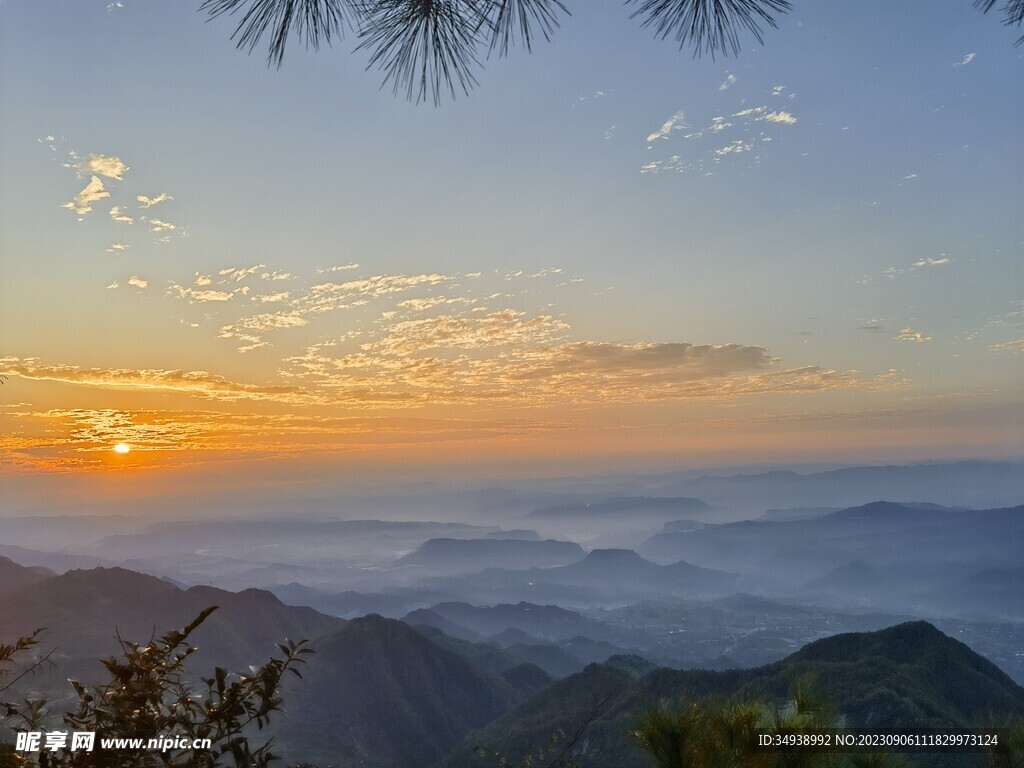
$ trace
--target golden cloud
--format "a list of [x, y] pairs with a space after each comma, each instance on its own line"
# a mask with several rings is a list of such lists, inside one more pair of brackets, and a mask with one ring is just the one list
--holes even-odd
[[231, 381], [221, 376], [203, 371], [191, 371], [152, 369], [83, 368], [65, 364], [47, 364], [36, 358], [0, 357], [0, 374], [30, 380], [48, 381], [87, 386], [170, 391], [221, 400], [278, 400], [284, 402], [294, 402], [301, 391], [299, 387], [246, 384]]
[[110, 197], [110, 193], [105, 188], [101, 179], [96, 176], [92, 176], [88, 184], [70, 201], [61, 205], [61, 207], [70, 209], [80, 216], [83, 216], [92, 211], [92, 204], [106, 198]]

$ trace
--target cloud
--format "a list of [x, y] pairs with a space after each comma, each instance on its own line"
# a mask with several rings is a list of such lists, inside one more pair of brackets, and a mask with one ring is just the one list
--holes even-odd
[[448, 276], [437, 274], [423, 274], [419, 275], [381, 275], [340, 283], [320, 283], [312, 286], [292, 303], [296, 310], [305, 313], [317, 314], [364, 304], [368, 300], [411, 290], [418, 287], [437, 285], [452, 280]]
[[291, 401], [300, 391], [298, 387], [245, 384], [231, 381], [221, 376], [204, 371], [191, 371], [152, 369], [84, 368], [73, 365], [44, 363], [37, 358], [0, 357], [0, 374], [30, 380], [49, 381], [86, 386], [125, 388], [139, 390], [172, 391], [220, 400], [278, 399]]
[[273, 294], [255, 295], [251, 297], [251, 300], [260, 303], [281, 303], [289, 300], [291, 296], [291, 292], [280, 292]]
[[185, 299], [192, 303], [224, 302], [229, 301], [235, 296], [233, 292], [210, 289], [198, 290], [194, 288], [185, 287], [172, 282], [167, 289], [167, 294], [179, 298]]
[[567, 330], [568, 325], [549, 316], [525, 317], [524, 313], [513, 310], [505, 310], [482, 316], [461, 316], [443, 315], [430, 318], [398, 322], [390, 327], [389, 335], [378, 341], [362, 345], [363, 351], [378, 355], [396, 355], [405, 356], [436, 348], [463, 349], [479, 349], [507, 345], [521, 344], [525, 345], [545, 343]]
[[973, 61], [976, 56], [976, 52], [970, 52], [963, 57], [960, 61], [953, 64], [954, 67], [958, 67], [965, 66], [969, 64]]
[[1024, 353], [1024, 336], [1013, 340], [996, 344], [989, 346], [989, 350], [998, 352], [1007, 351], [1017, 353]]
[[727, 145], [718, 149], [714, 150], [714, 155], [719, 158], [731, 154], [737, 154], [750, 151], [753, 147], [752, 143], [739, 139]]
[[588, 376], [617, 376], [666, 377], [676, 380], [692, 380], [721, 377], [740, 372], [767, 367], [772, 361], [764, 348], [732, 344], [719, 346], [682, 343], [650, 343], [622, 344], [590, 341], [567, 344], [552, 350], [547, 362], [534, 370], [530, 375], [534, 377], [551, 375], [560, 376], [584, 374]]
[[235, 323], [222, 326], [218, 335], [219, 338], [230, 339], [236, 339], [246, 344], [238, 349], [244, 352], [260, 347], [269, 345], [259, 334], [270, 330], [302, 327], [309, 323], [301, 314], [291, 311], [281, 311], [274, 313], [267, 313], [243, 318]]
[[173, 200], [173, 197], [165, 193], [161, 193], [153, 198], [143, 195], [137, 195], [136, 199], [140, 208], [148, 208], [168, 200]]
[[[30, 471], [66, 472], [73, 471], [123, 471], [140, 462], [145, 467], [171, 467], [215, 461], [218, 454], [236, 461], [240, 457], [279, 458], [308, 454], [310, 445], [316, 444], [317, 452], [350, 452], [355, 448], [451, 441], [523, 437], [560, 429], [573, 423], [565, 419], [482, 419], [379, 416], [330, 416], [301, 413], [251, 414], [202, 409], [111, 409], [67, 408], [42, 411], [25, 410], [10, 417], [37, 429], [41, 425], [44, 437], [0, 436], [0, 461]], [[130, 466], [104, 461], [113, 446], [122, 441], [130, 444], [135, 455]], [[196, 451], [207, 453], [197, 460]]]
[[[680, 173], [696, 172], [706, 176], [714, 175], [725, 159], [732, 156], [749, 153], [749, 162], [753, 164], [761, 163], [765, 149], [775, 138], [767, 128], [767, 124], [783, 126], [795, 124], [799, 119], [789, 111], [782, 109], [775, 109], [765, 104], [741, 109], [730, 114], [713, 116], [703, 127], [683, 134], [682, 138], [689, 143], [696, 143], [697, 147], [682, 154], [674, 154], [669, 157], [651, 160], [641, 165], [641, 173], [659, 173], [669, 171]], [[657, 149], [654, 139], [666, 137], [669, 132], [685, 126], [669, 122], [659, 131], [648, 136], [648, 150]], [[712, 138], [730, 132], [734, 135], [742, 133], [742, 138], [734, 139], [722, 147], [720, 139]], [[772, 97], [779, 97], [785, 87], [779, 86], [772, 90]]]
[[127, 280], [127, 284], [136, 287], [140, 289], [144, 289], [148, 288], [148, 281], [137, 276], [133, 276]]
[[724, 91], [728, 89], [731, 85], [735, 83], [737, 78], [733, 73], [729, 73], [726, 78], [719, 87], [718, 91]]
[[767, 106], [758, 106], [760, 107], [748, 108], [732, 114], [732, 117], [746, 117], [757, 116], [763, 113], [767, 110]]
[[[322, 345], [310, 348], [305, 355], [287, 359], [283, 377], [308, 381], [315, 390], [327, 392], [332, 399], [353, 405], [411, 407], [426, 404], [510, 403], [521, 406], [628, 404], [700, 400], [730, 401], [742, 397], [779, 393], [806, 394], [849, 389], [892, 389], [906, 387], [906, 381], [894, 370], [867, 380], [856, 371], [839, 371], [813, 366], [773, 371], [775, 363], [764, 348], [739, 345], [696, 345], [685, 343], [619, 343], [586, 341], [555, 344], [550, 343], [567, 330], [562, 322], [545, 317], [528, 319], [514, 312], [501, 318], [489, 316], [477, 325], [468, 318], [444, 317], [398, 323], [385, 338], [361, 345], [359, 352], [330, 357]], [[458, 353], [437, 355], [444, 348]]]
[[330, 273], [351, 270], [358, 268], [360, 265], [356, 263], [349, 263], [349, 264], [334, 266], [322, 269], [318, 268], [316, 271], [317, 274]]
[[911, 328], [907, 327], [900, 330], [899, 335], [893, 338], [898, 340], [919, 343], [931, 341], [933, 337], [924, 334]]
[[122, 251], [128, 249], [130, 246], [126, 244], [118, 242], [114, 242], [107, 250], [106, 248], [107, 252], [113, 253]]
[[198, 272], [196, 272], [194, 284], [198, 287], [203, 287], [211, 285], [213, 281], [212, 277]]
[[123, 442], [128, 443], [134, 451], [192, 451], [201, 449], [209, 442], [210, 428], [209, 419], [203, 419], [208, 423], [198, 423], [191, 413], [156, 411], [130, 411], [111, 409], [77, 409], [55, 409], [25, 414], [31, 418], [57, 422], [68, 434], [75, 451], [83, 453], [109, 452], [114, 445]]
[[75, 166], [81, 173], [95, 174], [116, 180], [123, 180], [124, 173], [130, 169], [119, 157], [110, 156], [91, 154]]
[[400, 302], [396, 305], [403, 309], [413, 312], [424, 312], [439, 306], [475, 303], [474, 299], [461, 298], [432, 297], [426, 298], [409, 299]]
[[787, 111], [775, 111], [765, 114], [761, 119], [768, 122], [786, 124], [788, 125], [797, 123], [797, 118]]
[[119, 206], [113, 206], [109, 212], [111, 219], [116, 222], [121, 223], [131, 224], [134, 222], [134, 218], [125, 214]]
[[101, 179], [96, 176], [92, 176], [90, 182], [74, 197], [73, 201], [61, 204], [61, 207], [70, 209], [75, 211], [79, 216], [83, 216], [92, 211], [92, 204], [106, 198], [110, 197], [110, 193], [105, 188]]
[[177, 226], [168, 222], [153, 218], [148, 220], [151, 232], [168, 232], [175, 231], [179, 228]]
[[293, 280], [297, 279], [297, 276], [289, 272], [284, 272], [276, 269], [274, 272], [265, 272], [260, 275], [261, 279], [269, 281], [276, 281]]
[[933, 266], [940, 266], [949, 264], [952, 260], [944, 256], [938, 259], [926, 258], [918, 260], [912, 264], [912, 268], [919, 268]]
[[685, 120], [685, 116], [682, 111], [678, 111], [671, 117], [656, 131], [648, 135], [646, 141], [650, 143], [669, 136], [672, 132], [684, 129], [686, 127]]
[[265, 264], [259, 264], [245, 268], [236, 268], [232, 267], [221, 269], [218, 274], [227, 279], [239, 282], [267, 267]]

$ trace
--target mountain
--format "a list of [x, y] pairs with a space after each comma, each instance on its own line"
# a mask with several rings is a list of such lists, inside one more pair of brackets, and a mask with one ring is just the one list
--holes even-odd
[[290, 605], [311, 607], [323, 613], [346, 618], [354, 618], [374, 613], [390, 618], [399, 618], [415, 608], [429, 605], [441, 599], [441, 595], [421, 589], [397, 589], [388, 593], [365, 593], [349, 590], [342, 592], [331, 592], [314, 589], [298, 583], [292, 583], [274, 586], [269, 589], [280, 599]]
[[61, 552], [52, 552], [37, 550], [10, 544], [0, 544], [0, 557], [4, 557], [26, 567], [41, 567], [59, 574], [70, 570], [103, 567], [114, 567], [116, 563], [89, 556], [69, 554]]
[[[286, 691], [287, 713], [280, 726], [279, 752], [287, 757], [325, 765], [377, 768], [428, 768], [472, 730], [491, 722], [523, 699], [507, 679], [487, 674], [453, 651], [441, 648], [405, 623], [370, 615], [353, 621], [315, 642], [308, 672], [290, 695]], [[519, 688], [536, 688], [537, 671], [521, 670], [509, 674]]]
[[656, 668], [639, 678], [614, 664], [593, 665], [555, 684], [467, 738], [440, 763], [443, 768], [468, 768], [490, 764], [473, 756], [471, 747], [482, 743], [502, 753], [518, 755], [545, 743], [556, 729], [572, 735], [586, 720], [594, 718], [572, 753], [589, 768], [647, 768], [651, 763], [625, 739], [637, 712], [659, 700], [680, 701], [714, 695], [771, 697], [782, 703], [795, 676], [811, 674], [824, 694], [833, 699], [852, 727], [891, 728], [934, 727], [963, 728], [1007, 715], [1024, 716], [1024, 690], [988, 661], [925, 622], [911, 622], [875, 632], [843, 634], [817, 641], [779, 662], [756, 669], [718, 672]]
[[414, 567], [430, 575], [468, 573], [489, 567], [519, 569], [534, 567], [544, 568], [567, 564], [583, 558], [585, 552], [576, 542], [548, 540], [535, 541], [526, 539], [467, 539], [433, 538], [427, 540], [414, 551], [394, 561], [396, 566]]
[[543, 540], [537, 531], [526, 529], [513, 529], [511, 530], [503, 530], [488, 533], [481, 538], [498, 539], [512, 539], [536, 541]]
[[[842, 563], [859, 560], [870, 566], [907, 566], [914, 563], [923, 575], [929, 567], [944, 567], [950, 564], [974, 565], [975, 570], [981, 567], [1011, 567], [1020, 565], [1019, 542], [1024, 534], [1024, 506], [994, 509], [968, 510], [878, 501], [809, 519], [790, 521], [745, 521], [711, 526], [690, 532], [656, 534], [637, 549], [640, 553], [662, 563], [679, 560], [757, 576], [760, 581], [789, 588], [824, 575]], [[911, 584], [916, 588], [920, 579]]]
[[788, 522], [798, 520], [811, 519], [835, 512], [840, 511], [841, 508], [833, 507], [805, 507], [801, 508], [769, 509], [755, 519], [760, 521], [777, 522]]
[[39, 566], [28, 567], [20, 565], [8, 558], [0, 556], [0, 593], [9, 592], [23, 588], [43, 581], [55, 575], [53, 571]]
[[448, 619], [437, 612], [429, 609], [415, 609], [400, 619], [411, 626], [418, 627], [429, 627], [439, 631], [450, 637], [471, 642], [476, 642], [482, 639], [481, 634], [460, 625]]
[[844, 508], [868, 503], [879, 498], [910, 499], [947, 506], [980, 509], [1019, 504], [1024, 495], [1024, 465], [1018, 462], [961, 461], [904, 465], [849, 467], [817, 472], [770, 471], [745, 474], [704, 475], [699, 477], [651, 478], [646, 484], [646, 494], [665, 497], [682, 495], [698, 497], [715, 507], [746, 515], [761, 512], [769, 508], [822, 507]]
[[643, 519], [675, 519], [682, 515], [701, 516], [712, 508], [700, 499], [687, 497], [642, 497], [630, 496], [586, 502], [573, 502], [540, 508], [530, 513], [527, 517], [545, 520], [565, 520], [569, 519], [596, 520], [612, 519], [614, 523], [633, 522]]
[[600, 622], [556, 605], [539, 605], [523, 601], [516, 604], [500, 604], [489, 607], [479, 607], [463, 602], [445, 602], [432, 606], [429, 612], [445, 621], [483, 637], [499, 635], [509, 629], [519, 630], [538, 640], [555, 642], [581, 636], [630, 646], [643, 639], [648, 639], [635, 632]]
[[167, 630], [186, 626], [207, 606], [220, 606], [192, 636], [192, 641], [202, 649], [195, 662], [204, 673], [218, 665], [232, 670], [263, 662], [277, 652], [276, 644], [286, 639], [297, 640], [316, 637], [344, 625], [344, 620], [318, 613], [312, 609], [287, 606], [267, 591], [251, 590], [233, 593], [209, 587], [193, 587], [185, 591], [158, 578], [118, 568], [69, 571], [12, 592], [0, 593], [0, 638], [6, 639], [26, 635], [39, 626], [46, 628], [41, 638], [44, 649], [55, 648], [59, 658], [60, 676], [38, 676], [24, 684], [51, 697], [67, 695], [66, 677], [90, 681], [103, 680], [104, 670], [97, 659], [119, 653], [116, 634], [128, 640], [144, 641]]
[[564, 566], [518, 570], [490, 568], [475, 574], [452, 577], [435, 583], [438, 589], [465, 596], [474, 602], [485, 603], [512, 601], [542, 602], [583, 607], [612, 605], [659, 597], [699, 596], [704, 597], [720, 596], [735, 591], [738, 585], [737, 576], [717, 569], [697, 566], [682, 561], [663, 566], [645, 559], [631, 549], [594, 549], [582, 559]]
[[966, 726], [999, 713], [1024, 715], [1024, 691], [994, 664], [924, 621], [915, 621], [868, 633], [848, 633], [819, 640], [796, 652], [746, 689], [758, 687], [777, 692], [785, 688], [784, 674], [802, 670], [815, 671], [822, 689], [841, 691], [840, 701], [842, 709], [851, 722], [863, 727]]

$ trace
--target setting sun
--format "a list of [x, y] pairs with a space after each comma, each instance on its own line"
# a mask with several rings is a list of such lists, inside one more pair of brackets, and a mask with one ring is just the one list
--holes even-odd
[[132, 448], [128, 444], [124, 443], [119, 443], [114, 447], [114, 451], [119, 454], [128, 454]]

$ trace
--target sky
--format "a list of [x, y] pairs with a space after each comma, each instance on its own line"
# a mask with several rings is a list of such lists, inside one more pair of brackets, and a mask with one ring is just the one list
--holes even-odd
[[784, 461], [872, 462], [1024, 456], [1024, 224], [1024, 50], [995, 14], [983, 15], [967, 0], [844, 3], [799, 0], [760, 44], [748, 37], [738, 57], [697, 58], [641, 28], [619, 2], [576, 2], [550, 42], [483, 62], [478, 88], [436, 107], [395, 97], [352, 36], [316, 52], [293, 44], [279, 70], [233, 46], [231, 18], [208, 21], [196, 2], [3, 0], [0, 6], [3, 129], [0, 297], [0, 481], [8, 503], [90, 494], [162, 494], [178, 489], [355, 482], [664, 469]]

